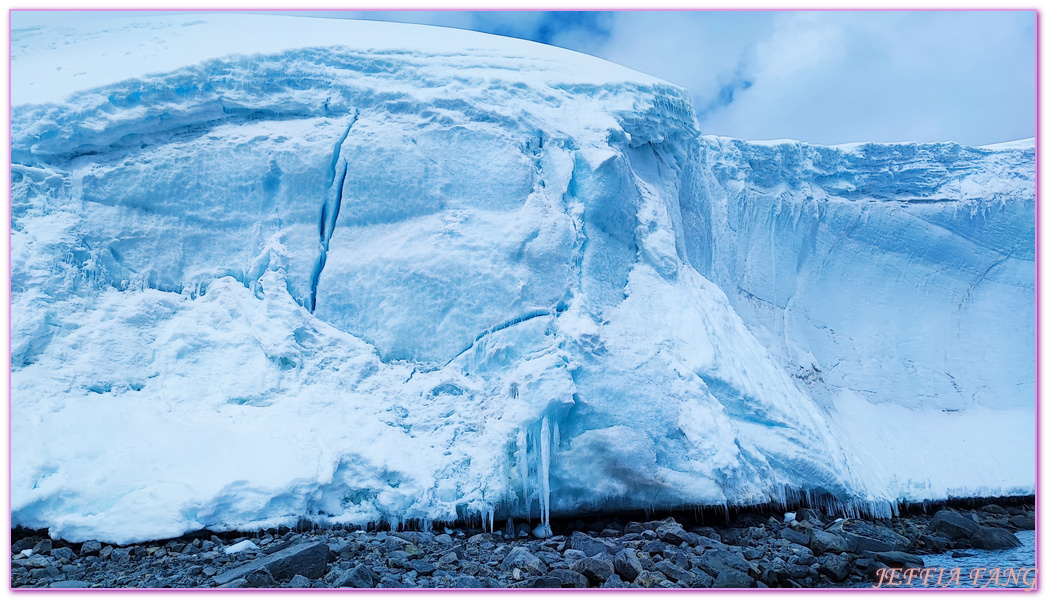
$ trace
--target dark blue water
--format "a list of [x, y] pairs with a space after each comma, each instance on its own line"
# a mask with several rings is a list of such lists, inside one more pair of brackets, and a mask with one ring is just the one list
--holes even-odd
[[[971, 556], [952, 558], [952, 552], [922, 556], [926, 569], [932, 570], [925, 583], [922, 574], [915, 576], [908, 583], [902, 580], [902, 585], [896, 587], [977, 588], [1027, 588], [1035, 585], [1036, 579], [1035, 562], [1035, 531], [1020, 531], [1015, 534], [1023, 546], [1009, 549], [991, 551], [983, 550], [967, 550], [957, 551]], [[946, 572], [942, 576], [942, 568]]]

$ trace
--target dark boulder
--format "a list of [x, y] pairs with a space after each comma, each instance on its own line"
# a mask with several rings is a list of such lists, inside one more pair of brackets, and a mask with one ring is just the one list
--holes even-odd
[[594, 586], [598, 586], [609, 578], [614, 574], [614, 567], [611, 561], [603, 558], [595, 557], [587, 557], [576, 562], [571, 568], [585, 576]]
[[375, 572], [364, 565], [359, 565], [354, 568], [344, 573], [335, 580], [334, 587], [339, 588], [349, 587], [354, 588], [374, 588], [381, 580], [380, 576]]
[[1002, 528], [981, 526], [971, 539], [971, 545], [975, 548], [986, 550], [996, 550], [1021, 546], [1021, 543], [1014, 534]]
[[851, 572], [851, 559], [849, 555], [843, 554], [833, 554], [825, 556], [820, 559], [818, 572], [827, 577], [835, 583], [840, 583], [846, 580]]
[[728, 567], [720, 571], [715, 580], [712, 587], [717, 588], [748, 588], [752, 586], [754, 582], [753, 578], [747, 574], [733, 568]]
[[596, 556], [601, 553], [606, 553], [612, 556], [616, 553], [616, 548], [611, 544], [600, 539], [594, 538], [584, 533], [575, 531], [567, 541], [565, 548], [580, 550], [590, 557]]
[[552, 577], [561, 580], [561, 587], [568, 588], [588, 588], [590, 583], [588, 578], [580, 572], [564, 569], [553, 569], [548, 573], [548, 577]]
[[944, 509], [937, 512], [928, 524], [927, 528], [932, 531], [943, 535], [954, 541], [970, 539], [976, 534], [980, 526], [972, 520], [951, 510]]
[[627, 548], [615, 555], [613, 563], [616, 572], [626, 581], [633, 582], [643, 569], [634, 549]]

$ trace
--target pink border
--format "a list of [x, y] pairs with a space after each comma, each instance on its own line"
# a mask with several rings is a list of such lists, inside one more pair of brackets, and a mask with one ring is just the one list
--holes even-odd
[[[1037, 100], [1034, 135], [1035, 193], [1034, 219], [1035, 321], [1035, 457], [1034, 510], [1038, 533], [1040, 529], [1040, 274], [1041, 266], [1040, 254], [1040, 10], [1027, 8], [750, 8], [701, 7], [697, 8], [615, 8], [608, 11], [616, 13], [649, 12], [669, 12], [794, 13], [799, 12], [844, 13], [867, 12], [886, 13], [967, 12], [1033, 12], [1035, 16], [1035, 96]], [[8, 8], [7, 16], [7, 140], [12, 139], [12, 76], [10, 48], [12, 33], [12, 14], [18, 12], [92, 12], [136, 13], [169, 12], [216, 13], [282, 12], [324, 12], [380, 10], [401, 13], [420, 11], [431, 12], [559, 12], [573, 8], [501, 7], [497, 8], [240, 8], [78, 8], [72, 8]], [[348, 593], [340, 588], [323, 588], [304, 590], [293, 588], [233, 588], [226, 590], [210, 587], [166, 588], [125, 588], [115, 587], [87, 588], [10, 587], [10, 548], [9, 536], [6, 551], [8, 565], [6, 587], [8, 592], [35, 594], [102, 593], [239, 593]], [[567, 592], [532, 590], [525, 588], [469, 588], [448, 591], [441, 588], [362, 588], [352, 593], [373, 594], [391, 593], [414, 594], [481, 594], [504, 593], [512, 594], [601, 593], [651, 594], [696, 593], [692, 588], [668, 588], [656, 591], [631, 588], [589, 588]], [[7, 359], [7, 532], [12, 528], [12, 430], [12, 382], [9, 371], [12, 333], [12, 313], [7, 312]], [[882, 592], [872, 587], [815, 587], [795, 588], [775, 587], [766, 589], [775, 593], [837, 593]], [[982, 593], [984, 588], [958, 587], [891, 587], [894, 592], [917, 593]], [[1035, 537], [1034, 562], [1038, 577], [1037, 584], [1030, 588], [992, 588], [992, 592], [1040, 592], [1041, 536]], [[10, 219], [12, 212], [8, 186], [7, 211], [7, 274], [6, 289], [8, 306], [11, 294], [12, 250], [10, 246]], [[753, 594], [756, 588], [718, 588], [699, 592], [709, 594], [732, 593]], [[8, 142], [4, 149], [7, 160], [7, 181], [12, 174], [12, 148]], [[593, 8], [573, 9], [597, 12]]]

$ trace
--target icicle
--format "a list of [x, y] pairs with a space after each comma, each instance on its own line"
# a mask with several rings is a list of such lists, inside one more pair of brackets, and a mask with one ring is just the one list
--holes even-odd
[[505, 532], [507, 538], [515, 538], [515, 530], [513, 520], [511, 516], [507, 520]]
[[541, 429], [540, 449], [541, 471], [541, 498], [542, 524], [550, 529], [550, 508], [549, 504], [550, 496], [550, 490], [549, 473], [551, 454], [551, 434], [549, 424], [548, 417], [543, 417]]
[[558, 422], [554, 422], [553, 426], [552, 447], [555, 452], [559, 448], [560, 444], [560, 432]]
[[526, 430], [522, 429], [518, 433], [517, 437], [519, 474], [522, 482], [524, 504], [527, 509], [528, 515], [528, 519], [530, 519], [530, 505], [528, 473], [529, 475], [527, 448], [527, 437]]

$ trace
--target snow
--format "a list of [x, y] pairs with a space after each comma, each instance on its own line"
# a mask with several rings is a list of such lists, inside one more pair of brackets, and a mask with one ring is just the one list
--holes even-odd
[[247, 550], [257, 550], [258, 546], [249, 540], [243, 540], [243, 541], [233, 544], [225, 548], [224, 552], [228, 555], [238, 553]]
[[968, 149], [952, 144], [861, 144], [829, 148], [790, 142], [757, 144], [701, 135], [684, 90], [588, 56], [517, 40], [425, 27], [361, 22], [213, 14], [90, 21], [78, 26], [12, 32], [12, 522], [74, 541], [128, 542], [172, 537], [193, 529], [247, 530], [299, 522], [360, 523], [527, 520], [544, 536], [551, 516], [587, 511], [794, 501], [806, 497], [837, 511], [889, 513], [896, 501], [1033, 491], [1033, 144]]

